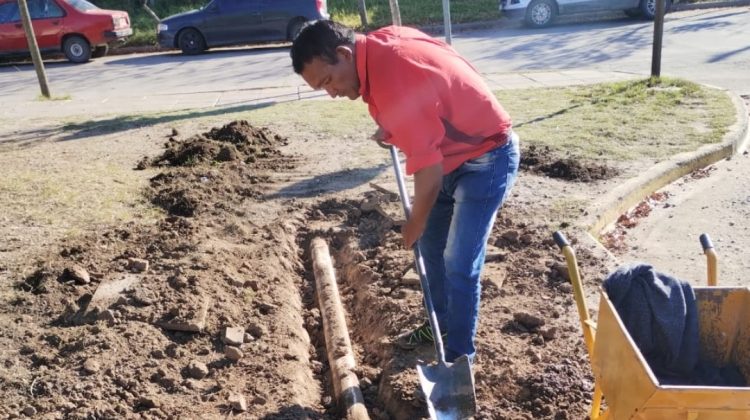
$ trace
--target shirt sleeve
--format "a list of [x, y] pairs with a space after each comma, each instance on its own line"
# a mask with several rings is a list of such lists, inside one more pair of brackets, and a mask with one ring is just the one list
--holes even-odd
[[428, 72], [417, 63], [400, 56], [396, 56], [378, 69], [371, 82], [371, 94], [376, 100], [378, 112], [378, 122], [390, 136], [389, 142], [397, 146], [406, 156], [406, 173], [410, 175], [426, 167], [442, 162], [443, 157], [439, 147], [445, 135], [445, 128], [440, 117], [441, 113], [441, 102], [434, 86], [428, 76]]

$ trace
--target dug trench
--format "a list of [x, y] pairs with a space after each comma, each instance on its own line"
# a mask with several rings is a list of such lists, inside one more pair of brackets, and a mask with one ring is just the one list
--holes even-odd
[[[132, 223], [70, 238], [38, 260], [31, 274], [18, 280], [19, 297], [3, 311], [14, 321], [0, 332], [4, 364], [1, 414], [8, 417], [43, 414], [51, 418], [213, 418], [231, 416], [266, 419], [339, 418], [343, 415], [334, 395], [308, 248], [313, 237], [324, 237], [330, 246], [356, 360], [356, 374], [371, 418], [413, 419], [427, 416], [414, 367], [419, 362], [435, 359], [432, 346], [404, 352], [393, 344], [395, 336], [425, 320], [418, 278], [413, 270], [413, 254], [400, 246], [399, 224], [404, 220], [397, 195], [380, 186], [354, 196], [341, 193], [309, 198], [273, 195], [281, 174], [305, 163], [302, 157], [282, 152], [291, 140], [239, 120], [205, 133], [182, 137], [173, 131], [161, 155], [138, 161], [135, 169], [158, 168], [146, 195], [165, 215], [153, 225]], [[480, 419], [584, 418], [590, 404], [593, 382], [563, 259], [551, 239], [551, 226], [538, 215], [550, 212], [550, 207], [526, 205], [535, 188], [523, 188], [506, 203], [492, 231], [482, 283], [482, 306], [474, 370]], [[541, 184], [550, 177], [568, 177], [554, 180], [555, 185], [597, 181], [615, 174], [613, 169], [555, 157], [550, 150], [527, 149], [522, 176]], [[585, 279], [593, 283], [608, 271], [601, 257], [584, 247], [578, 251]]]

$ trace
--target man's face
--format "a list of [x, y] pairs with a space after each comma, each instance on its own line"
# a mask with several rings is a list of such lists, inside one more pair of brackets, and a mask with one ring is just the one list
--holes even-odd
[[356, 65], [353, 52], [351, 48], [346, 46], [339, 46], [336, 51], [338, 60], [337, 64], [331, 64], [319, 57], [315, 57], [309, 62], [305, 64], [301, 75], [310, 87], [316, 90], [324, 89], [333, 98], [344, 96], [352, 100], [356, 99], [360, 96], [359, 91], [360, 84], [356, 70]]

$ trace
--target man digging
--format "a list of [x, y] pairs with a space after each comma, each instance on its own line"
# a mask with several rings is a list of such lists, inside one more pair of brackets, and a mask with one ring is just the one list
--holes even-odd
[[[291, 51], [293, 68], [314, 90], [324, 89], [332, 97], [344, 96], [352, 100], [362, 97], [379, 128], [375, 136], [377, 140], [396, 146], [406, 157], [406, 173], [414, 176], [414, 200], [411, 214], [402, 229], [403, 245], [409, 250], [417, 242], [425, 261], [426, 273], [440, 329], [445, 335], [445, 356], [448, 363], [465, 354], [472, 361], [476, 352], [474, 340], [477, 329], [480, 293], [480, 274], [484, 262], [487, 240], [498, 211], [516, 180], [520, 157], [518, 136], [512, 132], [511, 118], [498, 102], [473, 66], [448, 45], [412, 28], [391, 26], [363, 35], [330, 20], [319, 20], [307, 25], [294, 41]], [[434, 340], [430, 325], [426, 322], [414, 330], [399, 336], [396, 342], [399, 347], [409, 350]]]

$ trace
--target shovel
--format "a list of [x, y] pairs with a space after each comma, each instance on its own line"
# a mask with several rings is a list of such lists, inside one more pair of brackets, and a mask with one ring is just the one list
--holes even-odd
[[[424, 262], [417, 243], [414, 248], [417, 271], [419, 276], [429, 323], [432, 328], [437, 356], [435, 365], [418, 364], [417, 369], [422, 391], [425, 395], [428, 408], [431, 419], [464, 419], [473, 416], [476, 412], [474, 381], [468, 356], [462, 355], [453, 363], [446, 362], [442, 338], [432, 301], [428, 282], [425, 273]], [[401, 200], [407, 220], [412, 212], [405, 184], [398, 157], [396, 146], [390, 146], [390, 150]]]

